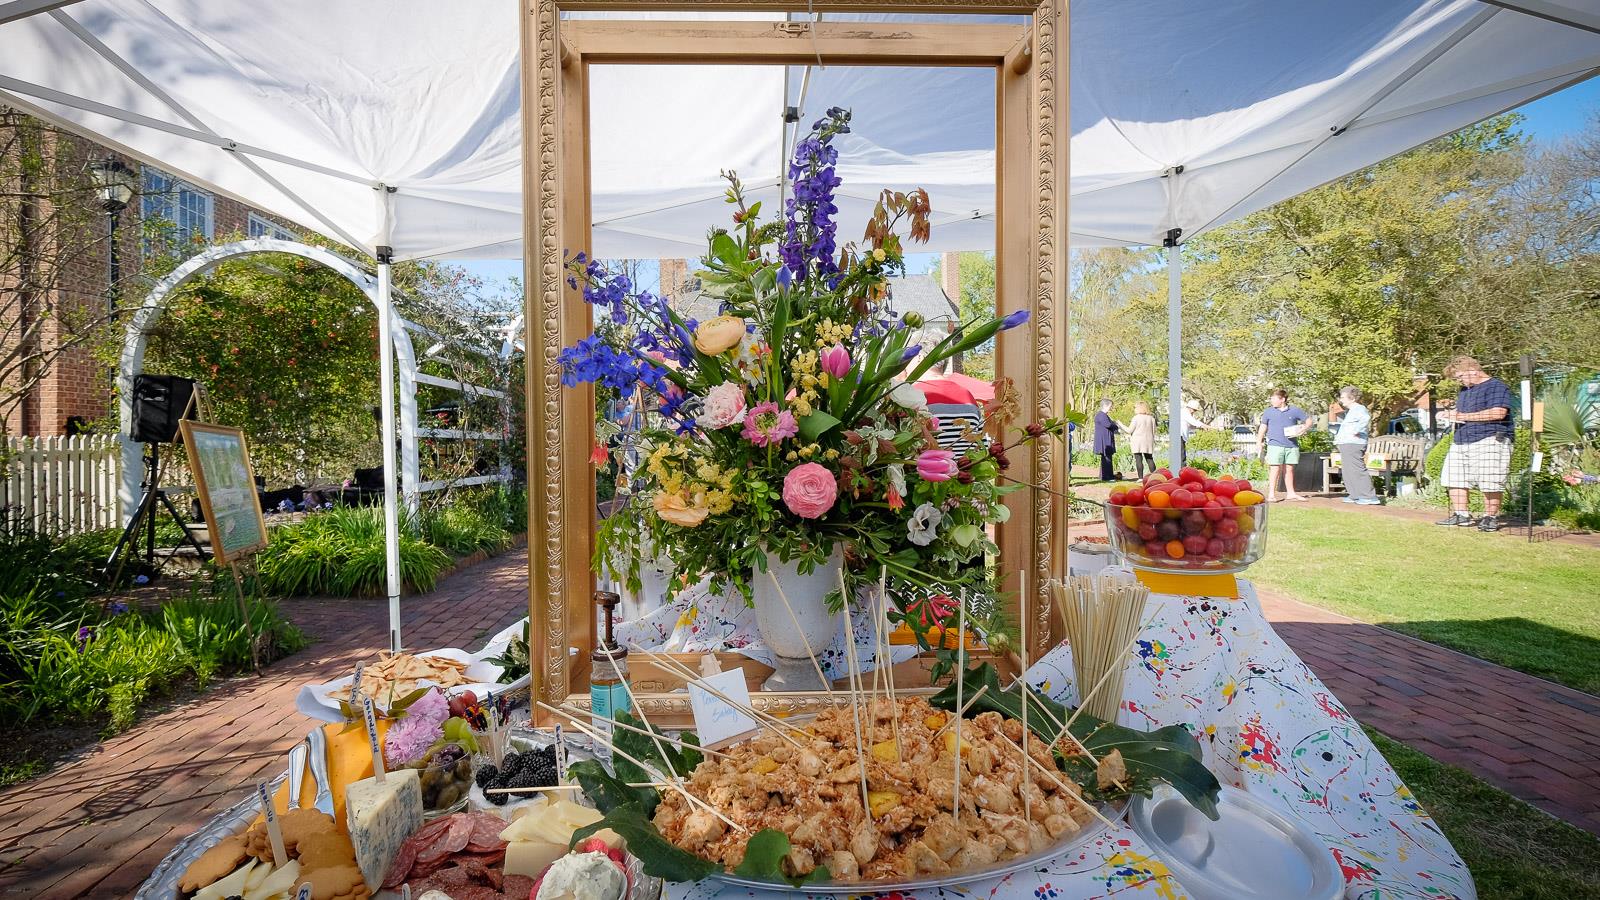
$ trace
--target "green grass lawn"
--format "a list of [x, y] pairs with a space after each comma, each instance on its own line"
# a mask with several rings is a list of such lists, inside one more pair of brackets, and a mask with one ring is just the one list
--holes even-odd
[[1445, 765], [1369, 729], [1369, 736], [1439, 825], [1470, 869], [1482, 900], [1576, 900], [1580, 898], [1600, 898], [1600, 838], [1551, 817], [1455, 767]]
[[1279, 503], [1272, 507], [1267, 556], [1247, 573], [1256, 583], [1294, 597], [1593, 694], [1600, 694], [1600, 550], [1558, 541], [1536, 543], [1351, 509], [1326, 509]]

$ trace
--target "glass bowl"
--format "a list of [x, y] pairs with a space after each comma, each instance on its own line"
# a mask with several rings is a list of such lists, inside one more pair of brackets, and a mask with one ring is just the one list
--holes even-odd
[[417, 768], [421, 785], [425, 818], [429, 819], [460, 811], [466, 807], [473, 787], [475, 773], [473, 754], [460, 745], [451, 743], [435, 750], [412, 768]]
[[1151, 571], [1214, 574], [1238, 573], [1265, 555], [1269, 511], [1263, 503], [1241, 507], [1182, 509], [1116, 505], [1106, 501], [1103, 505], [1108, 536], [1112, 546], [1122, 560], [1132, 567]]

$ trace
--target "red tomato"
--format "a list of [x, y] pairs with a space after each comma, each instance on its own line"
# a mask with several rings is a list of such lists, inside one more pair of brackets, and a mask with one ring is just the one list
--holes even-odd
[[1241, 535], [1228, 540], [1228, 551], [1231, 555], [1240, 556], [1246, 553], [1249, 548], [1249, 536]]
[[1164, 467], [1157, 470], [1158, 473], [1166, 479], [1170, 480], [1173, 476], [1171, 470]]
[[1230, 497], [1219, 495], [1214, 498], [1214, 502], [1218, 504], [1221, 508], [1226, 509], [1231, 508], [1235, 506], [1234, 500]]
[[1190, 467], [1184, 467], [1179, 471], [1178, 480], [1181, 482], [1195, 482], [1203, 484], [1207, 477], [1205, 472], [1196, 468]]
[[1139, 487], [1133, 487], [1126, 492], [1126, 501], [1129, 505], [1138, 506], [1146, 503], [1146, 494], [1144, 489]]
[[1138, 534], [1142, 540], [1148, 543], [1154, 541], [1157, 535], [1157, 528], [1154, 524], [1144, 523], [1138, 527]]
[[1154, 525], [1163, 521], [1164, 516], [1161, 510], [1146, 506], [1138, 508], [1137, 515], [1141, 522]]
[[1236, 520], [1229, 518], [1224, 518], [1215, 524], [1215, 532], [1217, 536], [1224, 538], [1235, 538], [1239, 533], [1239, 528]]
[[1108, 497], [1108, 503], [1119, 506], [1128, 505], [1128, 497], [1127, 493], [1121, 490], [1113, 490]]
[[1216, 558], [1222, 556], [1226, 550], [1226, 542], [1222, 539], [1213, 537], [1207, 541], [1206, 552], [1209, 556]]
[[1216, 478], [1208, 478], [1203, 482], [1205, 491], [1210, 492], [1214, 492], [1215, 486], [1218, 482]]
[[1192, 534], [1182, 539], [1182, 544], [1186, 554], [1191, 555], [1204, 554], [1208, 545], [1208, 541], [1204, 536], [1197, 534]]
[[1219, 497], [1224, 497], [1231, 498], [1240, 490], [1238, 482], [1229, 480], [1219, 480], [1216, 484], [1209, 489]]
[[1170, 494], [1170, 504], [1174, 508], [1184, 509], [1189, 507], [1191, 494], [1187, 489], [1179, 488]]
[[1160, 542], [1147, 542], [1144, 547], [1145, 556], [1151, 559], [1163, 559], [1167, 557], [1165, 544]]
[[1206, 526], [1206, 519], [1201, 510], [1190, 510], [1183, 515], [1182, 524], [1182, 529], [1185, 534], [1192, 534], [1200, 532]]
[[1234, 482], [1237, 491], [1242, 491], [1253, 490], [1251, 482], [1243, 479], [1239, 479]]
[[1203, 514], [1209, 521], [1214, 522], [1220, 521], [1224, 516], [1223, 508], [1217, 499], [1208, 500], [1202, 510]]

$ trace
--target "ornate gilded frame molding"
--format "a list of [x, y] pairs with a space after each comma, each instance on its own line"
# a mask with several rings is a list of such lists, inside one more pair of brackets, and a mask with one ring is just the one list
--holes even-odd
[[[1068, 178], [1067, 0], [794, 0], [526, 0], [522, 44], [529, 514], [529, 584], [534, 692], [550, 703], [565, 701], [587, 676], [587, 652], [593, 645], [592, 589], [593, 472], [588, 463], [593, 394], [561, 387], [557, 359], [561, 348], [589, 331], [588, 309], [565, 285], [560, 273], [563, 250], [588, 247], [590, 226], [587, 139], [587, 65], [592, 62], [805, 61], [820, 47], [825, 59], [845, 64], [993, 66], [997, 74], [997, 291], [1005, 308], [1027, 297], [1033, 318], [1000, 343], [997, 369], [1015, 381], [1025, 413], [1040, 418], [1061, 414], [1066, 399]], [[1028, 573], [1022, 613], [1030, 617], [1031, 659], [1051, 644], [1053, 618], [1044, 584], [1066, 573], [1065, 500], [1068, 466], [1063, 442], [1046, 442], [1015, 463], [1010, 477], [1038, 486], [1011, 494], [1012, 516], [998, 535], [1012, 591]], [[823, 23], [811, 34], [729, 23], [561, 21], [561, 12], [693, 10], [804, 12], [976, 13], [1030, 15], [1031, 22], [1003, 44], [964, 25]], [[756, 702], [792, 713], [828, 704], [828, 695], [760, 693]], [[675, 717], [687, 714], [685, 694], [653, 693], [637, 697], [652, 716]], [[585, 55], [583, 33], [591, 27], [593, 54]]]

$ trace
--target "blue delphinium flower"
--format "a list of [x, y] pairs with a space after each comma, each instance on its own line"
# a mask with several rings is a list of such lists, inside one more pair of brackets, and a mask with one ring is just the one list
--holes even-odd
[[1025, 309], [1020, 309], [1006, 316], [1002, 321], [1000, 326], [1000, 330], [1005, 331], [1018, 327], [1026, 323], [1030, 317], [1030, 312]]
[[95, 629], [90, 626], [80, 626], [76, 633], [75, 637], [78, 647], [79, 652], [83, 652], [87, 646], [95, 637]]
[[127, 612], [129, 608], [125, 602], [119, 601], [113, 601], [107, 605], [106, 610], [109, 614], [114, 616], [123, 614]]
[[834, 202], [834, 191], [842, 182], [835, 170], [839, 151], [831, 144], [836, 135], [849, 132], [850, 111], [835, 106], [815, 123], [810, 134], [796, 144], [788, 172], [792, 187], [792, 197], [785, 201], [786, 230], [779, 252], [787, 270], [794, 278], [803, 279], [809, 275], [814, 263], [818, 274], [827, 275], [838, 273], [838, 266], [835, 257], [837, 223], [833, 220], [839, 209]]

